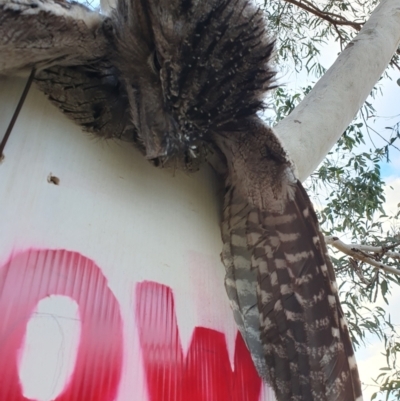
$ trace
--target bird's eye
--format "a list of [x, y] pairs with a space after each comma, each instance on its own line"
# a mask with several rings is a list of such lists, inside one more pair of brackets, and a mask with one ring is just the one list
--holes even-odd
[[149, 56], [148, 62], [150, 66], [154, 73], [158, 74], [161, 69], [161, 64], [160, 59], [156, 50]]

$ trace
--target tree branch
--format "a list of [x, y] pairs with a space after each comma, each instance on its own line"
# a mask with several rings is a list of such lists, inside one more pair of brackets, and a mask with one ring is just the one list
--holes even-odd
[[284, 0], [285, 2], [290, 3], [309, 12], [322, 19], [332, 24], [336, 27], [338, 25], [345, 25], [353, 27], [356, 31], [360, 31], [364, 23], [359, 23], [347, 20], [346, 18], [340, 15], [332, 13], [325, 12], [321, 10], [310, 2], [303, 0]]
[[[337, 25], [352, 26], [358, 33], [364, 25], [364, 23], [359, 23], [352, 21], [350, 21], [344, 17], [342, 15], [321, 10], [317, 6], [306, 0], [284, 0], [284, 2], [292, 4], [332, 24], [337, 33], [339, 38], [341, 42], [341, 50], [343, 50], [343, 44], [344, 42]], [[389, 64], [389, 65], [393, 66], [400, 71], [400, 67], [392, 57], [392, 59]], [[398, 49], [394, 52], [398, 55], [400, 55], [400, 50]]]
[[[394, 259], [400, 259], [400, 253], [388, 251], [393, 247], [380, 247], [370, 246], [355, 244], [346, 244], [337, 237], [331, 236], [326, 236], [325, 239], [327, 244], [332, 246], [347, 255], [355, 259], [369, 264], [376, 268], [393, 274], [400, 275], [400, 270], [384, 264], [375, 259], [378, 255], [382, 256], [384, 255], [390, 257]], [[372, 255], [367, 253], [374, 253]], [[399, 244], [393, 245], [398, 246]]]

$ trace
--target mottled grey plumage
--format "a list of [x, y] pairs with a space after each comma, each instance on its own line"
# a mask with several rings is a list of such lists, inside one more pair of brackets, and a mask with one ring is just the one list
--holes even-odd
[[238, 326], [247, 344], [260, 375], [272, 385], [279, 401], [361, 401], [361, 389], [350, 339], [338, 298], [334, 274], [311, 202], [296, 178], [290, 161], [277, 137], [255, 114], [263, 107], [263, 99], [275, 73], [268, 66], [274, 43], [269, 39], [262, 13], [247, 0], [120, 0], [109, 16], [102, 16], [76, 3], [59, 0], [0, 0], [0, 72], [7, 73], [36, 68], [36, 83], [62, 111], [88, 131], [105, 138], [121, 138], [132, 141], [150, 158], [162, 163], [171, 162], [191, 168], [193, 161], [202, 160], [208, 149], [220, 151], [227, 168], [222, 234], [224, 245], [222, 258], [227, 270], [226, 287]]
[[[231, 135], [217, 138], [217, 142], [227, 157], [229, 172], [226, 181], [226, 192], [222, 233], [224, 245], [222, 256], [227, 270], [226, 287], [231, 300], [235, 318], [245, 337], [259, 372], [273, 386], [278, 400], [336, 400], [362, 400], [361, 388], [353, 350], [338, 296], [333, 267], [310, 200], [294, 173], [289, 159], [271, 129], [255, 119], [246, 130], [232, 139]], [[254, 309], [256, 305], [261, 335], [257, 338]], [[244, 132], [258, 133], [250, 136]], [[264, 358], [260, 359], [260, 347]]]
[[[242, 184], [238, 184], [234, 172], [228, 176], [222, 230], [224, 249], [222, 255], [227, 270], [226, 287], [231, 300], [236, 322], [245, 334], [246, 342], [253, 355], [253, 359], [260, 374], [273, 386], [278, 400], [362, 400], [359, 377], [346, 323], [339, 301], [333, 268], [311, 203], [301, 184], [295, 178], [288, 161], [285, 168], [278, 170], [277, 181], [290, 186], [290, 190], [276, 191], [271, 204], [280, 199], [272, 208], [257, 205], [244, 199]], [[261, 330], [261, 337], [255, 329], [257, 317]], [[234, 145], [232, 155], [237, 152]]]

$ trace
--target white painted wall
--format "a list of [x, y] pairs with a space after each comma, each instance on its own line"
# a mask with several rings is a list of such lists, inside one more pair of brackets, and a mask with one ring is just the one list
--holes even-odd
[[[151, 166], [131, 145], [99, 141], [85, 134], [49, 103], [42, 94], [32, 88], [5, 149], [5, 159], [0, 165], [0, 266], [22, 251], [37, 249], [61, 249], [78, 252], [95, 262], [101, 269], [119, 303], [123, 321], [124, 365], [117, 401], [148, 401], [134, 314], [135, 283], [150, 280], [167, 285], [173, 290], [180, 334], [183, 348], [187, 350], [194, 326], [201, 326], [225, 333], [231, 364], [233, 359], [236, 330], [223, 285], [224, 269], [219, 256], [222, 248], [220, 236], [220, 190], [214, 173], [208, 167], [193, 175], [157, 169]], [[66, 385], [74, 368], [80, 330], [79, 315], [76, 302], [65, 296], [48, 294], [37, 306], [31, 317], [18, 359], [20, 380], [26, 397], [42, 401], [54, 399]], [[0, 138], [3, 134], [24, 85], [24, 80], [0, 78]], [[60, 179], [59, 185], [50, 184], [47, 179], [50, 173]], [[0, 304], [7, 295], [0, 281]], [[263, 399], [272, 400], [271, 391], [265, 390]], [[5, 331], [5, 322], [0, 320], [0, 347], [2, 326]], [[21, 294], [19, 302], [23, 302], [25, 295]]]

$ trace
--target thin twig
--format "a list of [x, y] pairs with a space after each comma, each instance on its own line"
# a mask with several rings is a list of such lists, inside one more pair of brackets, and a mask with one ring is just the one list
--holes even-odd
[[376, 145], [375, 144], [372, 139], [370, 132], [370, 131], [369, 127], [370, 128], [368, 124], [362, 108], [360, 110], [362, 118], [364, 122], [367, 132], [368, 135], [370, 140], [372, 143], [375, 149], [377, 149]]
[[2, 140], [0, 143], [0, 160], [5, 157], [4, 156], [3, 152], [7, 142], [13, 129], [15, 123], [21, 110], [25, 100], [28, 93], [35, 74], [35, 69], [32, 69], [31, 73], [28, 79], [23, 92], [9, 124]]
[[[290, 3], [311, 13], [322, 19], [326, 20], [334, 25], [344, 25], [353, 27], [356, 31], [360, 31], [363, 25], [362, 23], [358, 23], [349, 21], [342, 16], [330, 13], [329, 14], [321, 10], [312, 4], [312, 6], [306, 5], [310, 2], [305, 2], [301, 0], [297, 1], [298, 0], [285, 0], [285, 2]], [[335, 18], [330, 16], [333, 14]]]
[[372, 282], [365, 278], [365, 277], [363, 274], [362, 270], [359, 265], [357, 260], [353, 258], [350, 258], [349, 263], [350, 265], [353, 269], [362, 282], [368, 286], [372, 283]]
[[345, 254], [355, 259], [360, 260], [371, 265], [376, 268], [393, 274], [400, 275], [400, 270], [384, 264], [374, 259], [374, 255], [369, 255], [365, 252], [372, 252], [376, 254], [385, 254], [385, 255], [396, 259], [400, 258], [400, 254], [393, 252], [385, 252], [386, 247], [370, 247], [363, 245], [352, 244], [348, 245], [343, 242], [337, 237], [331, 236], [326, 236], [325, 239], [327, 244], [333, 246]]
[[385, 138], [376, 130], [372, 127], [368, 127], [376, 134], [390, 146], [391, 146], [397, 150], [399, 150], [400, 152], [400, 148], [399, 148], [393, 144]]
[[[314, 15], [332, 24], [339, 36], [340, 40], [342, 40], [341, 36], [337, 28], [337, 25], [342, 25], [349, 26], [355, 29], [357, 32], [360, 31], [364, 23], [360, 23], [348, 20], [344, 17], [342, 15], [324, 11], [320, 9], [309, 1], [305, 0], [283, 0], [286, 2], [294, 5], [309, 12]], [[389, 64], [390, 65], [400, 71], [400, 65], [392, 58]], [[400, 55], [400, 48], [396, 52], [397, 55]]]
[[341, 33], [336, 24], [333, 24], [333, 26], [335, 30], [336, 31], [340, 41], [340, 50], [343, 51], [344, 47], [345, 40], [344, 39]]

